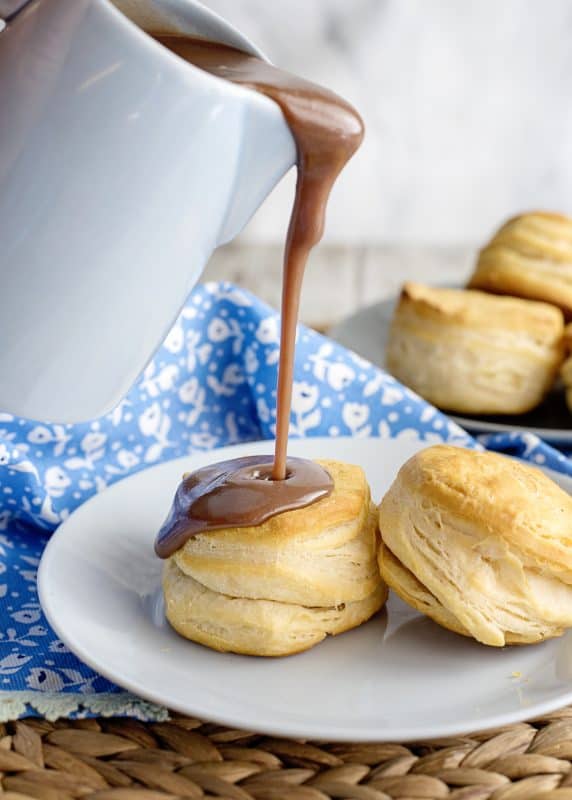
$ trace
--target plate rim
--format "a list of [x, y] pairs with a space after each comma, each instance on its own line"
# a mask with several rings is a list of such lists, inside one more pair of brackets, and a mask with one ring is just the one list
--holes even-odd
[[[55, 633], [78, 658], [92, 669], [121, 688], [147, 701], [176, 712], [199, 717], [208, 722], [240, 729], [250, 729], [237, 713], [214, 713], [201, 707], [200, 696], [189, 701], [166, 701], [160, 694], [141, 686], [135, 681], [125, 677], [117, 671], [106, 667], [75, 641], [71, 643], [65, 631], [54, 614], [49, 599], [51, 592], [46, 576], [58, 547], [59, 538], [66, 535], [67, 523], [74, 517], [84, 514], [104, 496], [118, 491], [126, 481], [134, 482], [144, 473], [198, 457], [207, 457], [221, 451], [228, 451], [248, 445], [262, 446], [272, 440], [256, 440], [179, 457], [146, 467], [131, 475], [126, 476], [92, 497], [76, 509], [52, 534], [43, 551], [38, 569], [37, 583], [38, 595], [42, 610]], [[386, 732], [381, 727], [372, 732], [363, 728], [345, 725], [341, 727], [318, 722], [301, 728], [297, 722], [288, 720], [275, 724], [271, 722], [258, 725], [255, 732], [267, 735], [339, 742], [408, 742], [472, 734], [524, 721], [550, 713], [572, 703], [572, 683], [571, 689], [558, 697], [505, 713], [496, 714], [482, 722], [465, 719], [440, 725], [435, 724], [421, 728], [411, 726], [393, 727]], [[332, 442], [332, 437], [303, 437], [305, 441], [311, 440], [319, 445], [320, 440]], [[555, 473], [567, 483], [572, 493], [572, 477]], [[364, 437], [379, 442], [397, 442], [397, 439], [383, 439], [379, 437]], [[355, 437], [337, 437], [336, 441], [355, 441]], [[431, 446], [430, 442], [419, 441], [420, 449]], [[533, 465], [543, 470], [543, 465]], [[326, 724], [328, 728], [327, 735], [324, 729]]]

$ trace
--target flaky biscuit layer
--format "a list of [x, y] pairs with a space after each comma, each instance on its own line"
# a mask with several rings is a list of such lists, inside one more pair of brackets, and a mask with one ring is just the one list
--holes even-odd
[[430, 616], [444, 626], [489, 645], [500, 646], [510, 643], [531, 643], [559, 635], [572, 624], [572, 498], [539, 470], [503, 456], [446, 446], [435, 446], [420, 452], [405, 464], [380, 505], [379, 519], [383, 545], [378, 556], [382, 577], [404, 600]]

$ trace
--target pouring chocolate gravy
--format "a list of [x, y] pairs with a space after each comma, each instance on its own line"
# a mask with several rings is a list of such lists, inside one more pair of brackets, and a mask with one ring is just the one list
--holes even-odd
[[299, 459], [286, 459], [292, 392], [296, 329], [304, 270], [311, 249], [322, 237], [328, 197], [336, 178], [361, 143], [363, 136], [363, 121], [350, 104], [328, 90], [276, 68], [257, 58], [224, 45], [180, 36], [167, 35], [154, 37], [163, 45], [192, 64], [214, 75], [263, 93], [279, 105], [294, 137], [297, 148], [297, 187], [285, 247], [281, 312], [281, 333], [277, 396], [276, 444], [274, 458], [256, 457], [218, 464], [185, 478], [178, 491], [170, 515], [158, 535], [155, 550], [160, 557], [167, 558], [189, 538], [204, 530], [233, 526], [257, 525], [278, 513], [306, 506], [331, 493], [334, 484], [327, 472], [319, 465]]

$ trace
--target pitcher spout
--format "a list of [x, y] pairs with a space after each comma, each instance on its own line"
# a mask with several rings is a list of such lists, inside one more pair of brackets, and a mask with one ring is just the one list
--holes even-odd
[[[237, 147], [235, 141], [227, 143], [226, 159], [235, 158], [234, 178], [226, 210], [215, 245], [225, 244], [239, 233], [281, 178], [296, 161], [296, 146], [281, 110], [274, 101], [250, 89], [227, 85], [227, 106], [239, 107], [240, 122], [227, 134], [240, 137]], [[190, 33], [200, 38], [222, 43], [264, 60], [265, 56], [256, 46], [225, 20], [196, 0], [111, 0], [114, 6], [141, 28], [147, 31], [168, 34]], [[189, 17], [193, 25], [189, 30]]]
[[242, 121], [241, 138], [234, 181], [229, 200], [229, 205], [220, 230], [217, 245], [221, 245], [230, 241], [242, 230], [271, 191], [284, 175], [296, 163], [296, 147], [293, 137], [280, 108], [274, 101], [251, 90], [243, 89], [249, 95], [248, 102], [244, 102], [244, 112]]

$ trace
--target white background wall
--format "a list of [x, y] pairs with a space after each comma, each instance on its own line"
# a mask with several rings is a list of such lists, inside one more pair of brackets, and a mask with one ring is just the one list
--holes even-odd
[[[572, 2], [568, 0], [205, 0], [206, 4], [236, 24], [260, 46], [276, 64], [329, 86], [353, 102], [366, 120], [366, 142], [339, 182], [330, 206], [326, 238], [331, 242], [479, 243], [508, 215], [535, 206], [572, 213]], [[242, 236], [243, 240], [273, 242], [283, 238], [294, 185], [290, 177], [275, 191]]]

